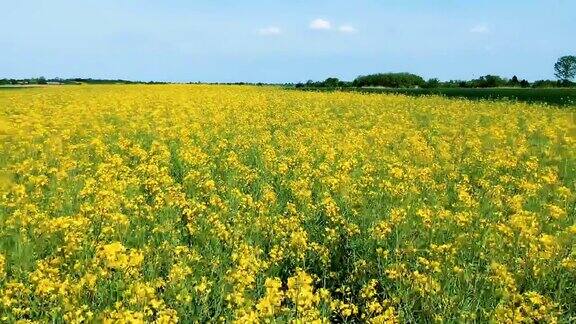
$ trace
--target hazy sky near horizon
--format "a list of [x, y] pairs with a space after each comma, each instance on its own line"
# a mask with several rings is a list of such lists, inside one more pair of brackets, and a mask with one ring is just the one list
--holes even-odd
[[5, 1], [0, 8], [0, 78], [49, 77], [84, 77], [140, 80], [229, 82], [233, 81], [268, 82], [294, 82], [323, 79], [332, 76], [351, 81], [357, 75], [377, 72], [406, 71], [442, 79], [468, 79], [487, 74], [497, 74], [510, 77], [514, 74], [530, 80], [553, 78], [553, 64], [559, 56], [576, 53], [576, 0], [488, 0], [480, 1], [458, 0], [429, 1], [421, 0], [351, 0], [234, 1], [230, 0], [202, 1], [180, 0], [154, 1], [138, 0], [28, 0], [24, 1]]

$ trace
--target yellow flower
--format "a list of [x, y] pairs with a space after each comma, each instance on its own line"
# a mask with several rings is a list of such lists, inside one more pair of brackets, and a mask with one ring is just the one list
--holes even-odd
[[4, 255], [2, 254], [0, 254], [0, 280], [4, 278], [6, 274], [5, 271], [6, 263], [6, 259]]
[[548, 207], [548, 211], [551, 217], [556, 220], [564, 218], [566, 215], [566, 211], [559, 207], [555, 205], [549, 204]]
[[317, 308], [318, 304], [320, 301], [320, 296], [314, 292], [313, 281], [311, 276], [301, 269], [297, 269], [295, 275], [288, 278], [288, 288], [286, 295], [294, 304], [299, 318], [304, 321], [311, 321], [319, 319], [320, 314]]
[[189, 266], [180, 264], [176, 264], [172, 266], [172, 267], [169, 274], [168, 279], [171, 283], [177, 283], [181, 281], [186, 278], [186, 276], [190, 275], [192, 273], [192, 269]]
[[277, 278], [267, 278], [264, 285], [266, 289], [264, 297], [262, 297], [256, 306], [260, 317], [271, 317], [275, 316], [280, 309], [281, 304], [284, 298], [284, 294], [281, 289], [282, 285], [281, 281]]
[[[148, 323], [203, 322], [326, 323], [330, 321], [380, 323], [417, 322], [570, 322], [576, 313], [572, 305], [576, 295], [568, 287], [576, 269], [573, 167], [576, 162], [576, 133], [573, 108], [505, 101], [472, 101], [431, 96], [422, 97], [344, 92], [302, 92], [266, 86], [174, 85], [116, 85], [47, 87], [0, 91], [0, 322], [63, 322]], [[484, 283], [477, 301], [470, 307], [469, 287]]]
[[97, 259], [102, 260], [105, 266], [111, 269], [116, 269], [139, 268], [143, 260], [143, 253], [136, 250], [128, 250], [119, 242], [115, 242], [113, 243], [104, 245], [99, 247], [97, 254]]

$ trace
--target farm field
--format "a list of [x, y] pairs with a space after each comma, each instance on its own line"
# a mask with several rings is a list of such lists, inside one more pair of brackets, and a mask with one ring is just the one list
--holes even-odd
[[[343, 88], [342, 91], [353, 91], [365, 93], [403, 94], [413, 96], [419, 96], [438, 95], [450, 98], [464, 98], [474, 100], [504, 100], [534, 103], [544, 103], [552, 105], [569, 106], [576, 106], [576, 88], [538, 88], [534, 89], [528, 88], [437, 88], [431, 89], [417, 88], [402, 88], [398, 89], [390, 88]], [[322, 90], [318, 88], [311, 88], [307, 90]]]
[[26, 87], [10, 86], [0, 86], [0, 91], [6, 90], [6, 91], [22, 89], [25, 89]]
[[386, 323], [423, 322], [575, 322], [576, 314], [576, 108], [536, 104], [342, 92], [301, 92], [269, 87], [184, 85], [116, 85], [35, 88], [24, 91], [0, 91], [0, 322], [179, 322], [363, 322]]

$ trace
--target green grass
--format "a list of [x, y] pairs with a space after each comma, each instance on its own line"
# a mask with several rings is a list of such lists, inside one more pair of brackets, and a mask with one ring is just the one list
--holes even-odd
[[22, 89], [33, 88], [35, 87], [22, 86], [18, 86], [4, 85], [0, 85], [0, 91], [3, 90], [15, 90]]
[[[465, 98], [475, 100], [485, 99], [492, 100], [500, 100], [504, 99], [509, 100], [514, 100], [526, 102], [538, 102], [561, 106], [572, 105], [576, 105], [576, 88], [548, 88], [544, 89], [518, 88], [489, 88], [483, 89], [451, 88], [439, 88], [433, 89], [411, 88], [402, 89], [382, 88], [346, 88], [341, 91], [356, 91], [370, 93], [393, 93], [417, 96], [428, 95], [439, 95], [449, 97]], [[316, 88], [312, 89], [309, 88], [305, 90], [328, 90]]]

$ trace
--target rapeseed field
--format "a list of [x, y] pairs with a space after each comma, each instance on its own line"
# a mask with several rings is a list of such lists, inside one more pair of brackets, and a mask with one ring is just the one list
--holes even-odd
[[267, 87], [183, 85], [51, 87], [0, 92], [0, 322], [139, 323], [213, 322], [268, 323], [372, 322], [377, 323], [432, 322], [576, 322], [576, 109], [541, 105], [377, 94], [296, 92]]

